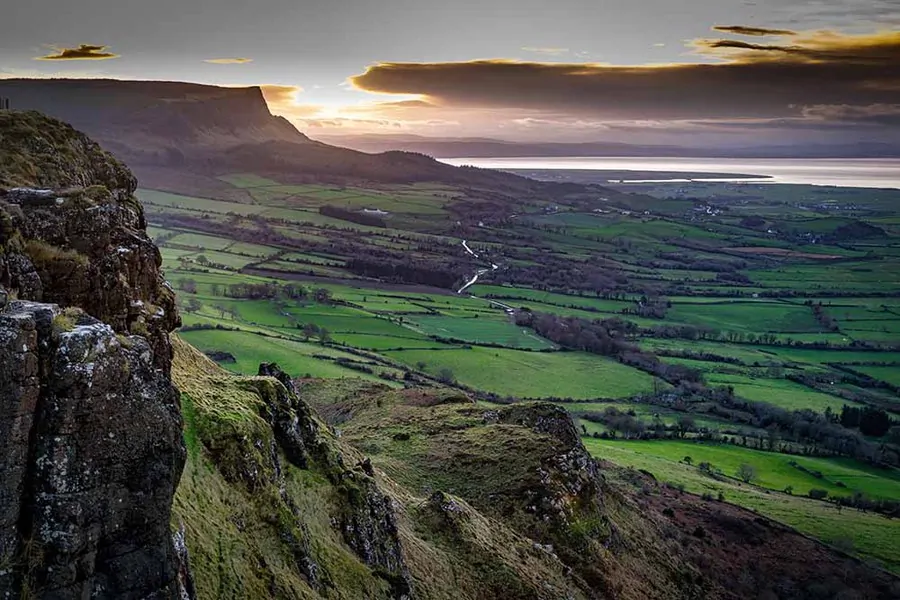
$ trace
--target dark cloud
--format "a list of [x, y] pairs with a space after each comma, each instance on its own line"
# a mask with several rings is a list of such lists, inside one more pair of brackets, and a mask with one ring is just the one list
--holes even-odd
[[622, 67], [599, 64], [576, 64], [485, 60], [449, 63], [379, 63], [350, 80], [355, 87], [371, 92], [421, 95], [428, 102], [447, 108], [473, 107], [545, 111], [607, 120], [792, 118], [802, 116], [803, 107], [821, 105], [848, 105], [861, 106], [894, 104], [900, 84], [900, 31], [858, 36], [821, 32], [794, 36], [789, 45], [762, 45], [730, 40], [699, 40], [694, 47], [719, 62]]
[[105, 51], [109, 46], [101, 45], [80, 44], [77, 48], [55, 48], [55, 52], [41, 57], [36, 57], [37, 60], [100, 60], [117, 58], [121, 55]]
[[731, 26], [714, 26], [713, 30], [722, 32], [748, 36], [789, 36], [797, 34], [794, 31], [782, 29], [772, 29], [746, 26], [736, 25]]

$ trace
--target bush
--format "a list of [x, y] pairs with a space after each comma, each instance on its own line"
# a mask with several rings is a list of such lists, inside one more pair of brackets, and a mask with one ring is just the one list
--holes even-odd
[[745, 483], [749, 483], [756, 478], [756, 470], [753, 466], [746, 463], [742, 463], [737, 469], [736, 474], [739, 479]]
[[820, 500], [825, 499], [828, 495], [827, 490], [815, 488], [810, 489], [808, 494], [810, 498]]

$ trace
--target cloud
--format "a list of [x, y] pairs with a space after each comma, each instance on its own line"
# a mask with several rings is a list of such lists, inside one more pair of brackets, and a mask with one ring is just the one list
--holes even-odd
[[802, 111], [803, 117], [829, 122], [843, 122], [882, 125], [900, 125], [900, 104], [874, 104], [865, 106], [841, 104], [842, 105], [813, 105], [803, 107]]
[[442, 63], [378, 63], [349, 80], [355, 88], [370, 92], [420, 95], [425, 101], [445, 108], [485, 108], [565, 114], [593, 120], [741, 119], [802, 117], [804, 106], [894, 104], [900, 80], [900, 31], [863, 35], [846, 35], [822, 31], [796, 34], [786, 44], [759, 44], [723, 39], [694, 41], [695, 50], [714, 62], [634, 66], [611, 66], [607, 64], [531, 62], [498, 59]]
[[772, 29], [755, 27], [738, 25], [730, 26], [714, 26], [713, 30], [722, 32], [748, 36], [789, 36], [796, 35], [796, 32], [784, 29]]
[[203, 62], [214, 64], [246, 64], [254, 61], [250, 58], [240, 57], [235, 57], [233, 58], [221, 58], [205, 59]]
[[288, 118], [297, 120], [321, 115], [324, 111], [324, 107], [320, 105], [300, 103], [300, 98], [303, 88], [296, 86], [274, 85], [261, 85], [260, 88], [264, 98], [271, 112]]
[[550, 55], [557, 56], [566, 54], [570, 52], [569, 48], [547, 47], [523, 47], [522, 50], [528, 52], [532, 53]]
[[121, 55], [105, 51], [109, 46], [101, 45], [82, 44], [75, 48], [53, 47], [54, 53], [35, 58], [37, 60], [101, 60], [118, 58]]
[[265, 84], [260, 86], [263, 95], [268, 104], [293, 104], [297, 102], [298, 96], [302, 91], [302, 87], [296, 86], [274, 85]]

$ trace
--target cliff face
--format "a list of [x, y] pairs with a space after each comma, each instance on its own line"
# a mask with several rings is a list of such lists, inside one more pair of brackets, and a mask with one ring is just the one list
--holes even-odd
[[244, 144], [276, 140], [302, 144], [310, 141], [284, 119], [271, 115], [259, 87], [227, 88], [187, 83], [107, 80], [8, 80], [0, 82], [1, 94], [12, 99], [14, 108], [36, 110], [69, 123], [88, 134], [131, 165], [149, 162], [176, 165], [183, 163], [187, 158], [211, 150], [219, 151]]
[[110, 598], [176, 597], [178, 565], [169, 528], [171, 503], [184, 461], [178, 393], [170, 381], [171, 347], [167, 335], [179, 322], [173, 295], [161, 277], [159, 252], [146, 236], [142, 209], [134, 197], [135, 179], [126, 168], [73, 128], [36, 113], [0, 112], [0, 473], [0, 597]]

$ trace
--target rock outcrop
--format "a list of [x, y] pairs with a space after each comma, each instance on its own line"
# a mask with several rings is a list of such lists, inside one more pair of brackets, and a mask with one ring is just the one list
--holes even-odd
[[[314, 414], [309, 404], [302, 401], [289, 377], [274, 364], [261, 364], [258, 377], [243, 377], [225, 373], [207, 357], [175, 337], [176, 358], [172, 375], [182, 391], [189, 456], [184, 478], [175, 498], [175, 518], [184, 523], [198, 597], [239, 596], [374, 598], [413, 598], [414, 594], [401, 543], [394, 501], [382, 486], [370, 464], [351, 448], [344, 446]], [[227, 557], [221, 553], [222, 544], [231, 549]]]
[[178, 392], [170, 380], [171, 351], [168, 334], [179, 323], [173, 294], [161, 278], [159, 253], [146, 234], [142, 208], [133, 195], [136, 180], [126, 168], [73, 128], [39, 114], [0, 111], [0, 473], [0, 598], [176, 598], [182, 593], [178, 583], [179, 566], [170, 531], [171, 504], [185, 458]]

